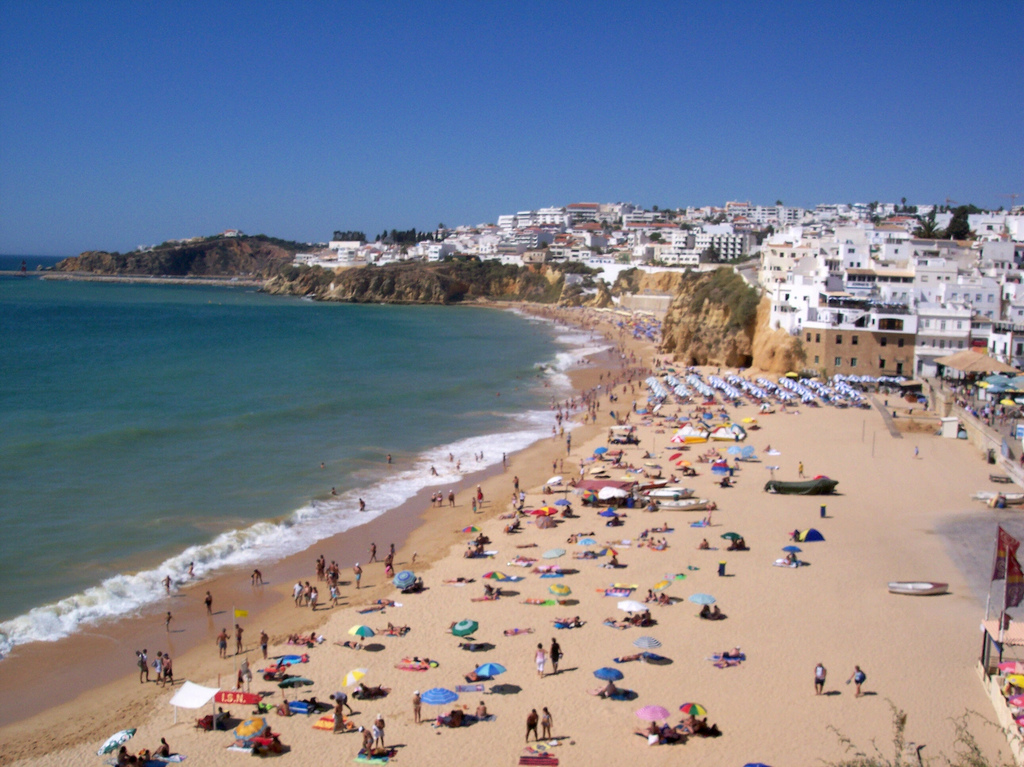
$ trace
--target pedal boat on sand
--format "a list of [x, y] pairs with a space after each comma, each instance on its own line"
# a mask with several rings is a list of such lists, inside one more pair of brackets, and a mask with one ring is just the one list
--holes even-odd
[[909, 581], [888, 582], [888, 589], [890, 593], [899, 594], [920, 596], [939, 595], [944, 594], [948, 592], [948, 583], [920, 581], [921, 582]]

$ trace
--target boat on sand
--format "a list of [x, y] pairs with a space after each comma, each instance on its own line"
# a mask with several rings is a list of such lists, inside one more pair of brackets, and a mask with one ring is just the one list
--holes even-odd
[[888, 589], [891, 593], [898, 594], [921, 596], [936, 595], [944, 594], [948, 592], [948, 583], [939, 582], [917, 581], [898, 581], [888, 583]]
[[708, 509], [711, 505], [711, 500], [700, 498], [688, 498], [686, 499], [674, 500], [662, 499], [657, 501], [658, 509], [668, 511], [699, 511]]
[[679, 486], [670, 486], [666, 487], [653, 489], [644, 493], [649, 498], [657, 500], [661, 499], [676, 500], [691, 498], [695, 491], [691, 488], [687, 488]]

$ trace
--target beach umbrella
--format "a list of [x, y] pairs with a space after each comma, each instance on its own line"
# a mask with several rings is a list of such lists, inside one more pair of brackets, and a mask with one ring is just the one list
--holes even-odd
[[582, 496], [582, 500], [589, 503], [598, 500], [597, 494], [592, 491], [586, 491]]
[[661, 580], [652, 587], [653, 591], [661, 591], [668, 587], [672, 583], [668, 580]]
[[619, 515], [615, 511], [609, 508], [604, 511], [598, 513], [599, 516], [611, 518], [612, 517], [616, 517]]
[[444, 688], [433, 688], [426, 691], [420, 696], [421, 702], [431, 705], [447, 705], [454, 702], [459, 698], [458, 694], [451, 690]]
[[799, 378], [799, 376], [797, 373], [790, 371], [785, 374], [785, 377], [793, 379]]
[[683, 454], [679, 452], [678, 452], [671, 455], [668, 460], [673, 461], [674, 461], [681, 457]]
[[602, 500], [607, 500], [613, 498], [624, 498], [629, 495], [628, 491], [618, 487], [608, 486], [600, 489], [598, 493], [598, 498]]
[[118, 732], [110, 736], [105, 742], [101, 748], [97, 751], [97, 755], [104, 755], [112, 752], [117, 749], [124, 743], [133, 737], [136, 732], [136, 728], [130, 728]]
[[735, 532], [728, 532], [721, 535], [721, 539], [734, 540], [738, 539], [742, 537], [741, 535]]
[[571, 594], [571, 588], [563, 584], [556, 584], [549, 587], [549, 592], [555, 595], [560, 596], [567, 596]]
[[236, 738], [240, 740], [246, 741], [255, 737], [267, 727], [266, 720], [261, 717], [251, 719], [247, 720], [238, 725], [233, 731]]
[[617, 609], [630, 613], [635, 612], [641, 612], [646, 609], [643, 603], [633, 600], [624, 600], [617, 603]]
[[393, 584], [400, 589], [407, 589], [415, 583], [416, 577], [412, 571], [408, 570], [403, 570], [396, 574], [393, 580]]
[[364, 678], [366, 677], [368, 670], [364, 668], [359, 668], [348, 672], [343, 682], [343, 686], [350, 687], [360, 682]]
[[482, 576], [485, 579], [489, 579], [499, 581], [505, 581], [512, 580], [511, 576], [501, 572], [497, 571], [491, 571]]
[[557, 476], [553, 476], [544, 484], [549, 485], [556, 485], [561, 484], [563, 477], [559, 475]]
[[1024, 687], [1024, 675], [1018, 674], [1011, 674], [1006, 677], [1006, 681], [1018, 687]]
[[589, 546], [594, 545], [598, 542], [595, 539], [588, 537], [580, 540], [577, 543], [582, 546]]
[[463, 528], [461, 532], [466, 533], [476, 533], [480, 532], [480, 528], [476, 526], [472, 525]]
[[691, 462], [687, 460], [682, 460], [678, 462], [677, 461], [677, 466], [682, 467], [689, 467], [691, 466]]
[[603, 446], [600, 446], [594, 450], [594, 454], [597, 455], [602, 455], [608, 452], [608, 448]]
[[556, 523], [553, 516], [538, 516], [536, 519], [534, 524], [537, 529], [550, 529], [555, 527]]
[[1007, 661], [998, 664], [998, 668], [1001, 672], [1015, 674], [1024, 673], [1024, 664], [1019, 661]]
[[802, 549], [796, 546], [792, 545], [787, 546], [782, 548], [782, 550], [791, 553], [798, 553], [802, 552]]
[[709, 605], [715, 603], [715, 598], [708, 594], [702, 593], [698, 593], [690, 596], [688, 600], [696, 604]]
[[654, 649], [661, 647], [661, 642], [654, 638], [649, 636], [641, 636], [633, 642], [634, 646], [645, 650]]
[[559, 512], [556, 508], [549, 506], [536, 509], [530, 511], [529, 514], [535, 516], [551, 516], [556, 514]]
[[1000, 400], [1000, 404], [1007, 406], [1012, 406], [1017, 405], [1015, 401], [1009, 398], [1005, 398], [1002, 400]]
[[481, 677], [493, 677], [505, 673], [507, 669], [501, 665], [496, 663], [488, 662], [475, 669], [475, 674]]
[[727, 453], [731, 455], [738, 455], [742, 454], [742, 447], [734, 445], [727, 449]]
[[650, 468], [659, 469], [663, 468], [661, 467], [663, 466], [654, 463], [645, 463], [644, 465]]
[[646, 721], [656, 721], [669, 718], [669, 711], [663, 707], [652, 705], [642, 707], [634, 713], [639, 718]]
[[624, 678], [622, 672], [616, 669], [607, 667], [597, 669], [594, 673], [593, 671], [595, 677], [604, 681], [618, 681]]
[[756, 423], [756, 419], [755, 419], [751, 417], [746, 417], [742, 419], [743, 424], [744, 423]]
[[554, 503], [555, 506], [562, 506], [562, 507], [571, 505], [569, 501], [563, 498], [556, 501]]
[[825, 539], [823, 535], [817, 529], [812, 528], [800, 532], [797, 539], [802, 542], [807, 542], [824, 541]]
[[1007, 704], [1014, 707], [1019, 707], [1024, 706], [1024, 694], [1020, 695], [1017, 695], [1007, 698]]
[[455, 624], [450, 631], [456, 636], [463, 637], [473, 634], [478, 630], [479, 626], [478, 622], [471, 620], [465, 619]]
[[695, 703], [684, 703], [679, 710], [685, 714], [696, 716], [703, 716], [707, 715], [707, 710], [702, 705]]
[[350, 628], [347, 633], [350, 635], [366, 638], [373, 637], [375, 633], [372, 628], [364, 625], [357, 625]]
[[549, 559], [553, 559], [562, 557], [566, 552], [564, 549], [559, 548], [555, 548], [544, 552], [542, 555], [542, 558]]

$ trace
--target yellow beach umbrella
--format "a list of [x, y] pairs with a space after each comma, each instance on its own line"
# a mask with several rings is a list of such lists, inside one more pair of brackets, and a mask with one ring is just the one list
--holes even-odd
[[375, 633], [372, 628], [364, 625], [357, 625], [350, 628], [347, 633], [350, 635], [366, 638], [373, 637]]
[[1005, 398], [1000, 401], [1000, 404], [1007, 406], [1013, 406], [1017, 404], [1015, 401], [1009, 398]]
[[343, 682], [343, 686], [348, 687], [352, 686], [360, 682], [364, 678], [366, 677], [368, 670], [364, 668], [359, 668], [348, 672]]
[[990, 384], [985, 381], [981, 381], [976, 384], [979, 388], [989, 388]]
[[663, 580], [656, 583], [653, 587], [653, 591], [661, 591], [668, 587], [672, 583], [667, 580]]
[[1018, 674], [1013, 674], [1006, 677], [1006, 681], [1018, 687], [1024, 688], [1024, 675]]
[[549, 592], [555, 595], [560, 596], [567, 596], [571, 594], [571, 588], [563, 584], [557, 584], [549, 587]]

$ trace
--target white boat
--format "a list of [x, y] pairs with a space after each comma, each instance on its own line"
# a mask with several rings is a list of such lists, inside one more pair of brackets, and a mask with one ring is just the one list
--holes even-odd
[[658, 510], [675, 511], [697, 511], [706, 510], [711, 503], [708, 499], [698, 498], [690, 498], [678, 500], [657, 500]]
[[663, 488], [669, 484], [667, 479], [646, 479], [638, 479], [638, 489], [641, 493]]
[[646, 496], [653, 499], [659, 499], [678, 500], [691, 498], [695, 492], [692, 488], [688, 488], [677, 486], [667, 486], [665, 487], [653, 489], [645, 493]]
[[888, 589], [891, 593], [909, 595], [915, 595], [920, 596], [944, 594], [948, 592], [948, 584], [940, 582], [888, 582]]
[[1002, 493], [995, 491], [978, 491], [971, 498], [992, 505], [994, 504], [998, 496], [1001, 496], [1006, 505], [1019, 505], [1024, 504], [1024, 492], [1010, 493]]

